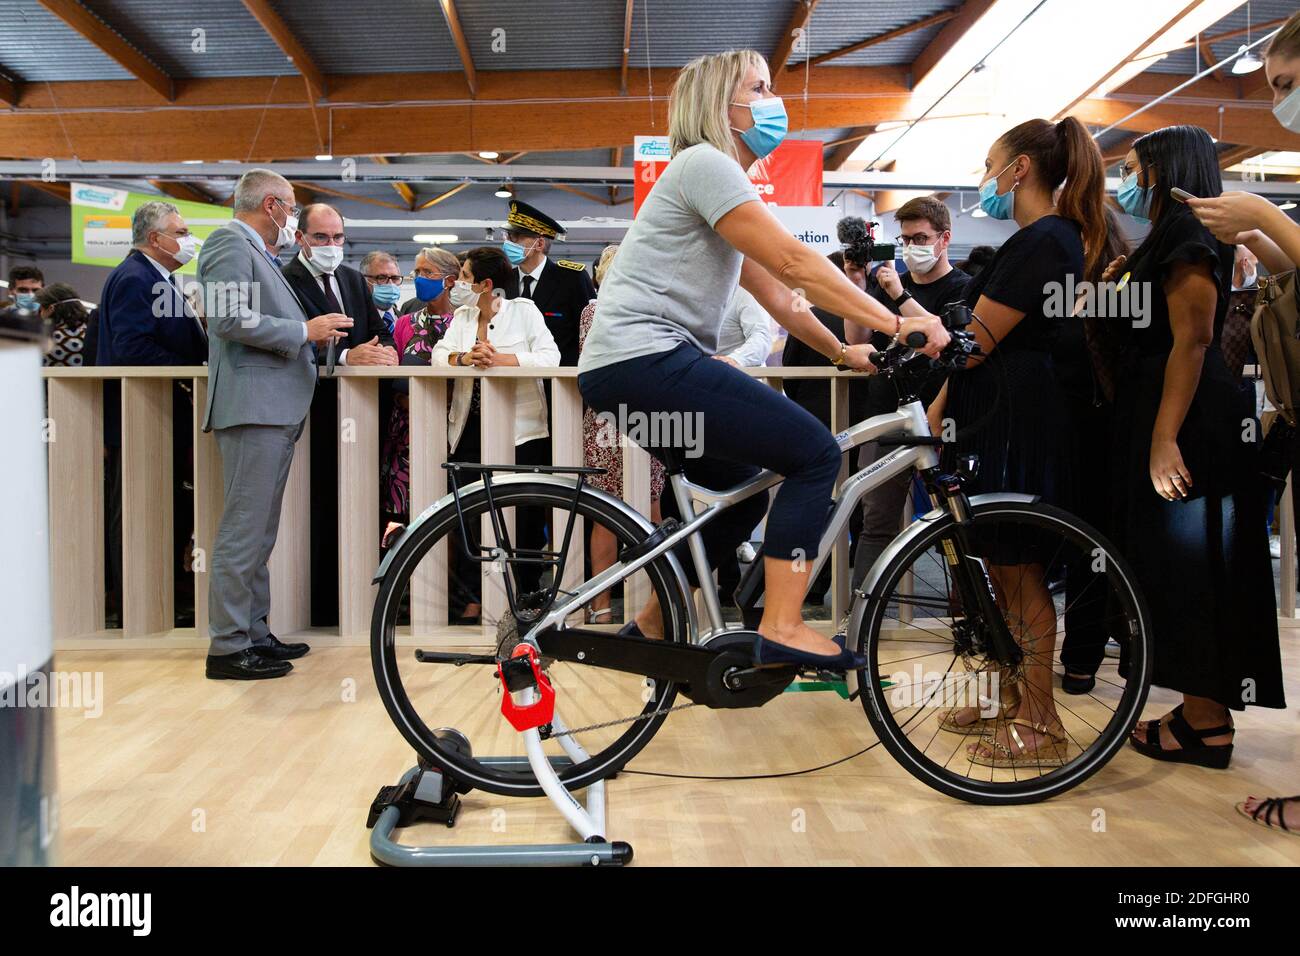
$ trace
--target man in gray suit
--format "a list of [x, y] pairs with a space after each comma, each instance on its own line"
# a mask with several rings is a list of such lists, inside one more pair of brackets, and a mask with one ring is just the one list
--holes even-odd
[[274, 253], [292, 244], [299, 212], [290, 183], [269, 170], [251, 170], [240, 179], [234, 195], [234, 219], [208, 236], [198, 259], [198, 279], [203, 285], [209, 337], [208, 395], [203, 428], [214, 431], [222, 460], [225, 496], [223, 513], [210, 556], [209, 623], [211, 645], [205, 665], [208, 679], [259, 679], [283, 676], [293, 668], [289, 661], [309, 652], [306, 644], [283, 644], [269, 631], [270, 589], [268, 562], [277, 536], [282, 498], [296, 442], [304, 426], [317, 380], [316, 346], [344, 337], [353, 320], [336, 312], [309, 318], [280, 270]]

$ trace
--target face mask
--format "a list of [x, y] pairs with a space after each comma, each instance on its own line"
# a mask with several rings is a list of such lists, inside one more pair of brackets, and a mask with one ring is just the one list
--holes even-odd
[[1139, 186], [1137, 182], [1137, 170], [1123, 179], [1117, 191], [1117, 202], [1123, 210], [1143, 225], [1151, 223], [1149, 217], [1151, 202], [1151, 192], [1150, 187], [1144, 188]]
[[519, 244], [507, 239], [502, 244], [502, 250], [512, 265], [518, 266], [529, 256], [537, 244], [535, 243], [527, 249]]
[[[295, 241], [295, 234], [297, 230], [299, 221], [297, 216], [292, 215], [288, 215], [285, 224], [278, 227], [278, 236], [274, 244], [277, 249], [282, 249], [293, 245]], [[275, 205], [280, 205], [280, 201], [276, 201]], [[274, 215], [271, 220], [274, 222]]]
[[373, 301], [384, 310], [396, 304], [400, 298], [401, 292], [399, 286], [385, 283], [374, 285], [372, 293]]
[[788, 132], [788, 118], [782, 99], [778, 97], [770, 97], [753, 101], [748, 104], [732, 103], [736, 106], [748, 106], [755, 124], [749, 129], [743, 131], [737, 130], [743, 143], [760, 159], [772, 153], [782, 142]]
[[192, 260], [198, 251], [198, 242], [196, 237], [192, 235], [187, 235], [180, 237], [170, 237], [178, 246], [177, 251], [167, 253], [182, 266]]
[[29, 293], [18, 293], [15, 297], [16, 303], [20, 309], [34, 311], [37, 309], [37, 304], [36, 295]]
[[910, 271], [920, 273], [925, 273], [931, 270], [938, 260], [934, 245], [923, 246], [923, 245], [910, 244], [903, 247], [902, 252], [902, 258]]
[[1242, 275], [1242, 279], [1240, 284], [1233, 283], [1232, 291], [1240, 291], [1250, 289], [1255, 287], [1257, 283], [1257, 270], [1253, 265], [1248, 271], [1244, 271]]
[[343, 261], [343, 250], [340, 246], [327, 245], [323, 246], [310, 247], [310, 261], [327, 274], [332, 274]]
[[445, 287], [445, 280], [441, 278], [430, 278], [417, 276], [414, 281], [416, 298], [427, 303], [440, 297]]
[[450, 299], [454, 307], [459, 308], [473, 304], [477, 300], [478, 294], [474, 292], [470, 283], [463, 280], [457, 280], [449, 292]]
[[1276, 119], [1283, 127], [1292, 132], [1300, 133], [1300, 88], [1296, 88], [1280, 102], [1274, 106], [1272, 111]]
[[979, 192], [980, 204], [981, 208], [992, 218], [1000, 220], [1008, 220], [1013, 218], [1014, 204], [1014, 191], [1017, 184], [1013, 184], [1012, 189], [1004, 194], [997, 194], [997, 180], [1005, 171], [1015, 165], [1015, 159], [996, 175], [981, 185]]

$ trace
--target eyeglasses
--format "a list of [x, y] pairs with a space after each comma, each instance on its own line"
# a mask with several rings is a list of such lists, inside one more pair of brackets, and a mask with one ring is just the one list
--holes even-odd
[[392, 274], [373, 275], [365, 274], [365, 278], [377, 284], [396, 284], [400, 285], [403, 280], [403, 276]]
[[302, 210], [302, 208], [296, 204], [292, 205], [286, 201], [277, 197], [272, 197], [274, 201], [286, 207], [292, 216], [296, 218], [300, 217]]
[[308, 237], [317, 245], [329, 244], [338, 245], [343, 245], [345, 241], [345, 237], [343, 233], [331, 235], [322, 233], [313, 233]]
[[937, 241], [940, 237], [939, 235], [932, 236], [926, 233], [918, 233], [908, 236], [898, 235], [895, 239], [895, 244], [905, 246], [915, 244], [926, 246], [930, 245]]

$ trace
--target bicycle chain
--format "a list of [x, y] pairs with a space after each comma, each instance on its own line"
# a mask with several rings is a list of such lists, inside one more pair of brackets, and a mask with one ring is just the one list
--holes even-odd
[[659, 716], [664, 715], [698, 706], [695, 702], [680, 704], [665, 710], [657, 710], [648, 714], [641, 714], [631, 717], [615, 719], [549, 734], [550, 737], [561, 737], [622, 724], [652, 719]]

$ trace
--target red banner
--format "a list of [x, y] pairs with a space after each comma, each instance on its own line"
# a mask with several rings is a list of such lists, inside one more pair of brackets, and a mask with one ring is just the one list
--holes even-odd
[[[784, 206], [819, 206], [823, 204], [822, 181], [822, 142], [817, 140], [786, 140], [763, 162], [756, 164], [751, 175], [758, 196], [766, 203]], [[636, 137], [634, 149], [634, 217], [670, 159], [667, 137]]]

